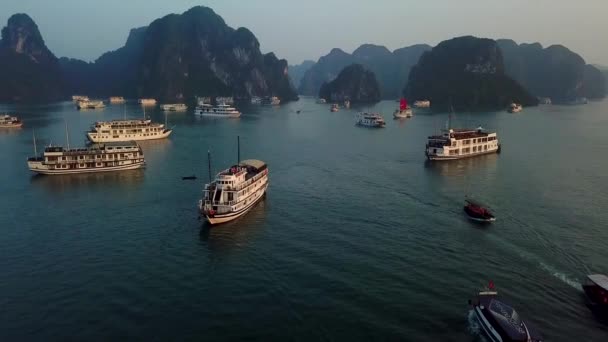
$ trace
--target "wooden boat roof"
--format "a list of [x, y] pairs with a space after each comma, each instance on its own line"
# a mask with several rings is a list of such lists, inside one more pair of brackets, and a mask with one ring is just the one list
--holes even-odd
[[598, 286], [604, 288], [602, 289], [608, 290], [608, 276], [601, 274], [594, 274], [588, 276], [588, 279]]
[[249, 166], [253, 167], [257, 169], [260, 169], [267, 165], [262, 161], [261, 160], [249, 159], [250, 160], [245, 160], [241, 161], [239, 165], [242, 166]]

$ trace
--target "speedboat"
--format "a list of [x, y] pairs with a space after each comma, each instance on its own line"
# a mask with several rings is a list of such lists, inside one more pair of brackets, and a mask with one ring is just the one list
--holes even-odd
[[491, 213], [489, 209], [488, 209], [478, 202], [470, 199], [465, 199], [465, 203], [464, 210], [467, 215], [471, 220], [481, 222], [492, 222], [496, 220], [495, 216]]
[[498, 297], [498, 293], [495, 289], [491, 281], [489, 288], [479, 292], [475, 299], [469, 301], [473, 308], [474, 315], [479, 322], [485, 335], [493, 342], [509, 342], [513, 341], [522, 342], [542, 342], [542, 336], [536, 329], [527, 322], [524, 321], [511, 305], [507, 304]]
[[588, 304], [591, 309], [600, 313], [608, 313], [608, 276], [601, 274], [594, 274], [589, 276], [588, 274], [586, 282], [582, 286], [586, 296]]

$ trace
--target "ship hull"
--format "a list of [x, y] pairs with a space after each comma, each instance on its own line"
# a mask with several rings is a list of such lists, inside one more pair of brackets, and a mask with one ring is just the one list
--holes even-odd
[[108, 137], [110, 138], [101, 138], [94, 136], [95, 133], [87, 132], [87, 136], [90, 141], [94, 143], [119, 142], [130, 141], [137, 141], [154, 140], [167, 138], [172, 132], [172, 130], [168, 130], [158, 135], [151, 136], [135, 135], [130, 135], [126, 137], [120, 134], [118, 138]]
[[92, 173], [111, 172], [127, 170], [132, 170], [141, 168], [145, 167], [145, 162], [140, 162], [127, 165], [123, 165], [110, 167], [99, 167], [93, 168], [56, 170], [54, 169], [45, 169], [43, 164], [39, 162], [28, 162], [28, 166], [31, 171], [39, 174], [48, 175], [58, 175], [77, 174]]
[[266, 192], [268, 185], [267, 181], [263, 188], [260, 188], [254, 195], [254, 200], [250, 204], [250, 205], [244, 208], [237, 212], [233, 212], [225, 214], [210, 216], [205, 214], [205, 218], [208, 223], [212, 225], [216, 225], [226, 223], [232, 221], [241, 217], [248, 213], [264, 196]]
[[427, 157], [429, 160], [436, 161], [446, 161], [455, 160], [466, 159], [472, 157], [489, 154], [493, 154], [498, 153], [499, 149], [495, 149], [491, 150], [463, 155], [445, 156], [441, 156], [429, 154], [427, 152]]
[[240, 117], [241, 115], [241, 113], [228, 114], [219, 114], [203, 112], [197, 111], [195, 114], [199, 116], [216, 117], [236, 118]]
[[19, 124], [14, 124], [6, 125], [0, 124], [0, 128], [21, 128], [23, 124], [24, 123], [17, 123]]

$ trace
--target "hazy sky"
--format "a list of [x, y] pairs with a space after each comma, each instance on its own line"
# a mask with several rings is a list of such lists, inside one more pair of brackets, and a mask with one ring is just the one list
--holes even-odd
[[273, 51], [281, 58], [287, 58], [291, 65], [307, 59], [316, 60], [335, 46], [350, 52], [363, 43], [381, 44], [393, 49], [418, 43], [436, 44], [445, 39], [468, 34], [492, 38], [511, 38], [518, 42], [540, 42], [544, 45], [562, 44], [582, 55], [588, 63], [608, 64], [608, 40], [605, 35], [608, 31], [608, 0], [356, 0], [212, 0], [206, 1], [165, 0], [0, 0], [0, 23], [3, 28], [10, 15], [20, 12], [28, 13], [37, 23], [48, 46], [58, 57], [65, 56], [93, 60], [106, 51], [116, 49], [123, 45], [131, 28], [147, 25], [155, 19], [170, 13], [181, 13], [195, 5], [211, 6], [231, 27], [245, 26], [258, 37], [263, 52]]

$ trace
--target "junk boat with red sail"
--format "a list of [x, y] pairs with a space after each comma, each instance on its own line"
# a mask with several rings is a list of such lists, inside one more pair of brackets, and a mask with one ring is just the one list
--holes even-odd
[[[264, 196], [268, 186], [268, 167], [264, 161], [252, 159], [241, 161], [217, 174], [214, 180], [204, 186], [203, 197], [199, 202], [199, 209], [202, 216], [212, 225], [224, 223], [234, 220], [244, 215], [254, 207]], [[209, 155], [209, 174], [211, 175], [210, 157]]]
[[471, 199], [465, 199], [465, 203], [464, 210], [468, 217], [472, 220], [480, 222], [492, 222], [496, 220], [495, 216], [491, 212], [489, 209], [480, 203]]
[[542, 342], [542, 335], [532, 326], [527, 322], [525, 322], [512, 306], [506, 303], [498, 296], [498, 292], [494, 289], [494, 285], [491, 281], [487, 288], [479, 292], [475, 299], [469, 301], [473, 308], [474, 315], [479, 322], [484, 333], [492, 342], [508, 342], [512, 341], [523, 342]]
[[395, 110], [393, 115], [395, 119], [407, 118], [411, 118], [413, 115], [412, 109], [408, 106], [407, 100], [405, 98], [401, 98], [400, 100], [400, 104], [399, 109]]
[[594, 274], [592, 275], [588, 275], [586, 281], [582, 286], [586, 296], [588, 304], [590, 308], [598, 313], [608, 314], [608, 276], [601, 274]]

